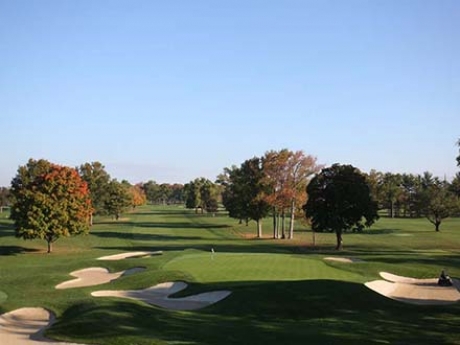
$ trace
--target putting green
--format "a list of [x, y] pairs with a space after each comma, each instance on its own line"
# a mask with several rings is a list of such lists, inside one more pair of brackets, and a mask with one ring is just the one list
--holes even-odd
[[353, 273], [331, 267], [324, 263], [321, 258], [312, 258], [295, 256], [288, 254], [280, 254], [224, 253], [199, 253], [181, 256], [172, 260], [164, 265], [162, 269], [182, 271], [193, 276], [197, 281], [206, 283], [213, 282], [236, 281], [281, 281], [317, 279], [328, 279], [346, 281], [361, 281], [361, 277]]

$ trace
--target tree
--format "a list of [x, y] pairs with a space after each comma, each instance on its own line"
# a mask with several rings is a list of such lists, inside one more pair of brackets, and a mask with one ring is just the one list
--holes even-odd
[[389, 217], [394, 218], [395, 216], [395, 205], [399, 198], [402, 191], [400, 187], [401, 183], [401, 176], [402, 175], [398, 174], [388, 173], [383, 174], [382, 182], [382, 186], [383, 194], [385, 202], [385, 205], [389, 212]]
[[460, 167], [460, 137], [457, 142], [458, 143], [456, 143], [459, 148], [459, 153], [457, 157], [456, 156], [457, 166]]
[[460, 198], [460, 172], [457, 172], [452, 181], [449, 187], [450, 191], [455, 195], [456, 195], [459, 200]]
[[288, 176], [289, 174], [287, 164], [292, 152], [286, 149], [283, 149], [279, 151], [267, 151], [262, 160], [262, 166], [264, 174], [264, 179], [263, 184], [267, 186], [267, 192], [264, 199], [272, 207], [273, 225], [273, 238], [280, 238], [280, 226], [279, 228], [280, 219], [282, 220], [281, 229], [281, 237], [285, 239], [285, 211], [290, 207], [292, 196], [292, 191], [288, 188]]
[[[81, 176], [83, 180], [87, 182], [93, 207], [96, 214], [103, 214], [106, 212], [105, 207], [106, 200], [108, 196], [107, 192], [109, 183], [111, 179], [109, 174], [105, 171], [105, 167], [101, 163], [96, 161], [96, 162], [82, 164], [78, 169]], [[92, 216], [91, 218], [91, 225], [92, 223]]]
[[285, 239], [285, 224], [286, 212], [288, 209], [290, 218], [288, 239], [292, 239], [294, 234], [294, 228], [295, 216], [298, 204], [304, 204], [306, 200], [306, 194], [305, 189], [311, 176], [318, 172], [320, 168], [316, 163], [316, 158], [309, 155], [305, 155], [303, 151], [299, 151], [293, 152], [287, 149], [283, 149], [279, 151], [268, 151], [262, 159], [264, 178], [264, 184], [270, 187], [269, 192], [265, 194], [265, 199], [272, 207], [273, 212], [274, 238], [279, 238], [279, 221], [281, 216], [281, 237]]
[[202, 214], [204, 211], [213, 213], [217, 211], [219, 195], [218, 195], [220, 191], [217, 185], [208, 179], [201, 177], [189, 182], [189, 183], [184, 186], [185, 202], [186, 208], [195, 209], [196, 214], [200, 208]]
[[417, 196], [417, 204], [422, 213], [435, 227], [435, 231], [439, 233], [442, 220], [449, 217], [454, 214], [459, 210], [459, 202], [457, 197], [449, 190], [449, 186], [446, 183], [436, 180], [430, 185], [428, 185], [419, 192]]
[[224, 186], [223, 201], [225, 207], [229, 213], [229, 216], [241, 220], [254, 220], [257, 224], [257, 237], [262, 238], [262, 219], [269, 213], [270, 205], [264, 200], [263, 196], [266, 191], [266, 187], [263, 183], [264, 173], [263, 174], [261, 158], [255, 157], [242, 163], [240, 167], [233, 166], [231, 169], [226, 168], [223, 174], [219, 176], [218, 181]]
[[350, 165], [343, 165], [335, 164], [330, 167], [324, 169], [312, 179], [307, 188], [308, 200], [304, 207], [305, 214], [311, 221], [313, 231], [332, 231], [336, 233], [337, 243], [336, 248], [338, 250], [342, 248], [342, 235], [344, 231], [354, 228], [361, 229], [365, 226], [370, 227], [378, 217], [377, 210], [377, 205], [371, 196], [370, 189], [366, 181], [366, 177], [356, 168]]
[[138, 184], [129, 187], [129, 192], [131, 199], [131, 205], [133, 209], [146, 203], [146, 196], [143, 189], [142, 190], [142, 185]]
[[109, 182], [107, 189], [108, 196], [106, 197], [104, 208], [107, 214], [111, 215], [117, 220], [119, 220], [120, 215], [128, 209], [132, 205], [132, 201], [131, 196], [129, 192], [130, 185], [125, 182], [119, 182], [115, 179]]
[[52, 243], [63, 236], [75, 235], [88, 232], [91, 213], [93, 211], [87, 183], [81, 178], [77, 170], [67, 167], [54, 164], [42, 159], [37, 161], [30, 159], [26, 165], [19, 167], [17, 174], [11, 182], [11, 193], [14, 199], [10, 217], [14, 222], [16, 236], [25, 239], [45, 239], [48, 245], [48, 253], [52, 252]]
[[4, 212], [3, 211], [3, 207], [8, 206], [10, 203], [10, 192], [9, 188], [4, 187], [0, 187], [0, 213]]
[[290, 216], [289, 239], [293, 239], [294, 235], [294, 227], [296, 208], [298, 204], [303, 205], [306, 201], [307, 197], [305, 189], [311, 177], [319, 171], [322, 168], [316, 164], [316, 158], [309, 155], [306, 156], [303, 151], [298, 151], [292, 153], [288, 159], [287, 164], [287, 186], [290, 190], [291, 199], [290, 204]]

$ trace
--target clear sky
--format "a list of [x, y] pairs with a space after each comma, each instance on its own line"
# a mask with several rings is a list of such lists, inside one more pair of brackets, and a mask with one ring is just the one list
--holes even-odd
[[273, 149], [301, 150], [316, 157], [321, 164], [350, 163], [361, 169], [411, 173], [431, 172], [440, 177], [452, 177], [456, 171], [457, 141], [460, 136], [460, 0], [361, 0], [312, 1], [304, 0], [161, 1], [147, 0], [0, 0], [0, 186], [8, 186], [18, 167], [31, 158], [44, 158], [56, 163], [72, 166], [99, 160], [113, 177], [130, 181], [185, 182], [201, 176], [213, 179], [225, 168]]

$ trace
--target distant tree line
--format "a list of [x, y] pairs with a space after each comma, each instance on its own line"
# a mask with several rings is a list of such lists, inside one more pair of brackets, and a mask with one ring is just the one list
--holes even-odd
[[[215, 213], [221, 203], [228, 212], [229, 216], [243, 222], [256, 221], [258, 238], [263, 236], [261, 219], [271, 216], [274, 238], [293, 238], [295, 217], [308, 217], [315, 231], [335, 231], [337, 235], [337, 248], [341, 248], [341, 233], [353, 227], [360, 230], [365, 226], [370, 226], [378, 217], [377, 210], [386, 210], [389, 217], [426, 217], [439, 232], [442, 220], [460, 212], [460, 172], [449, 182], [426, 172], [421, 175], [371, 171], [367, 174], [360, 172], [356, 167], [335, 164], [329, 168], [324, 168], [316, 163], [316, 158], [299, 151], [294, 152], [287, 149], [277, 151], [267, 151], [264, 156], [247, 159], [240, 165], [224, 169], [214, 182], [202, 177], [185, 184], [158, 184], [152, 180], [134, 185], [125, 180], [112, 179], [100, 162], [85, 163], [75, 168], [64, 167], [47, 161], [30, 159], [26, 165], [20, 167], [9, 188], [0, 187], [0, 213], [5, 206], [11, 206], [10, 217], [14, 220], [17, 236], [25, 239], [42, 238], [48, 242], [48, 251], [51, 252], [51, 244], [60, 237], [87, 232], [92, 223], [93, 215], [112, 215], [117, 221], [123, 212], [149, 202], [153, 204], [183, 204], [196, 212]], [[456, 165], [460, 168], [460, 138], [456, 143], [459, 148]]]

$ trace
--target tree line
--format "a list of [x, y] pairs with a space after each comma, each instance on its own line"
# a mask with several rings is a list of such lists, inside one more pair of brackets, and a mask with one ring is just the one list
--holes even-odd
[[[186, 207], [197, 211], [215, 213], [221, 203], [228, 212], [229, 216], [243, 222], [255, 221], [257, 225], [257, 237], [263, 237], [262, 219], [272, 217], [273, 238], [290, 239], [294, 238], [294, 225], [296, 217], [309, 220], [314, 231], [335, 231], [337, 235], [337, 249], [341, 247], [341, 234], [351, 228], [360, 231], [366, 226], [370, 226], [378, 217], [378, 210], [387, 210], [389, 217], [426, 217], [439, 232], [442, 219], [459, 213], [460, 187], [460, 171], [450, 183], [427, 172], [421, 175], [390, 173], [384, 173], [373, 170], [366, 174], [353, 166], [336, 164], [327, 168], [317, 164], [316, 158], [301, 151], [277, 150], [267, 151], [264, 156], [247, 159], [240, 165], [224, 169], [214, 182], [202, 177], [185, 184], [158, 184], [152, 180], [134, 185], [124, 180], [120, 182], [110, 177], [100, 162], [85, 163], [75, 168], [61, 166], [47, 161], [30, 159], [26, 165], [20, 167], [9, 188], [0, 187], [0, 212], [4, 205], [11, 205], [11, 218], [15, 223], [16, 235], [25, 239], [39, 238], [47, 240], [49, 253], [52, 243], [62, 236], [88, 232], [94, 215], [110, 215], [118, 220], [121, 214], [127, 210], [149, 202], [155, 204], [171, 204], [185, 203]], [[458, 140], [459, 154], [456, 160], [460, 168], [460, 140]]]

